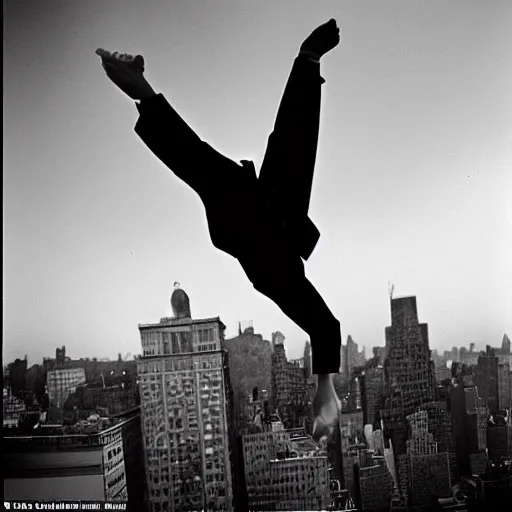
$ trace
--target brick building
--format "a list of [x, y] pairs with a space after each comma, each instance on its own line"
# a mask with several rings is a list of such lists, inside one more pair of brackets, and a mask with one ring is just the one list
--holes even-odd
[[361, 375], [361, 391], [362, 397], [363, 419], [364, 424], [375, 425], [377, 421], [377, 414], [381, 407], [384, 396], [384, 367], [379, 363], [371, 366], [367, 365]]
[[448, 453], [444, 452], [440, 453], [433, 453], [422, 455], [410, 455], [411, 478], [410, 483], [410, 492], [411, 500], [414, 510], [431, 510], [432, 499], [447, 498], [452, 496], [450, 473], [450, 467]]
[[272, 402], [274, 407], [278, 412], [284, 424], [285, 428], [295, 428], [305, 426], [310, 418], [309, 391], [308, 378], [303, 359], [287, 361], [284, 343], [285, 337], [279, 332], [272, 333], [272, 342], [273, 350], [271, 366], [272, 382]]
[[393, 449], [396, 456], [406, 453], [406, 444], [408, 432], [405, 411], [401, 394], [397, 389], [385, 400], [383, 409], [380, 411], [383, 427], [383, 433], [386, 443], [392, 443]]
[[[182, 290], [176, 289], [171, 298], [171, 302], [175, 316], [171, 318], [162, 318], [159, 323], [139, 325], [143, 352], [143, 356], [138, 363], [141, 400], [141, 413], [146, 458], [145, 463], [151, 512], [204, 509], [233, 510], [233, 480], [229, 446], [234, 446], [234, 437], [232, 417], [232, 394], [229, 382], [227, 352], [222, 346], [225, 328], [219, 318], [191, 319], [188, 299]], [[187, 306], [180, 308], [177, 297]]]
[[111, 361], [107, 359], [87, 358], [73, 359], [66, 355], [66, 346], [60, 348], [56, 348], [56, 358], [43, 358], [43, 372], [46, 373], [51, 370], [64, 369], [83, 368], [85, 373], [85, 381], [88, 383], [100, 383], [107, 386], [123, 382], [127, 384], [135, 381], [137, 370], [137, 360], [128, 358], [131, 354], [126, 354], [124, 360], [121, 354], [118, 354], [118, 359]]
[[498, 463], [502, 460], [508, 457], [512, 457], [512, 427], [505, 419], [502, 415], [496, 415], [489, 423], [487, 431], [487, 443], [489, 459]]
[[247, 434], [242, 437], [244, 471], [250, 510], [311, 510], [327, 506], [329, 495], [328, 461], [326, 455], [305, 433], [304, 429], [289, 429], [291, 430], [270, 431], [252, 434]]
[[57, 423], [62, 422], [62, 412], [64, 405], [70, 394], [76, 392], [77, 387], [85, 383], [85, 372], [83, 368], [69, 368], [65, 369], [57, 369], [48, 371], [46, 383], [47, 387], [50, 405], [49, 413], [52, 422]]
[[253, 390], [257, 388], [260, 394], [265, 392], [270, 400], [272, 396], [272, 380], [271, 376], [272, 358], [272, 346], [268, 340], [264, 340], [261, 334], [255, 334], [253, 326], [242, 331], [240, 327], [238, 336], [224, 340], [224, 344], [229, 356], [229, 371], [231, 387], [233, 391], [233, 409], [237, 430], [240, 434], [254, 418], [254, 415], [247, 415], [247, 408], [252, 399]]
[[326, 456], [305, 456], [271, 460], [269, 464], [270, 498], [274, 503], [274, 510], [295, 511], [325, 510], [330, 502], [330, 493], [328, 469], [328, 460]]
[[378, 512], [383, 511], [388, 511], [390, 508], [391, 495], [394, 487], [393, 479], [385, 463], [363, 467], [359, 468], [359, 491], [361, 507], [362, 511]]

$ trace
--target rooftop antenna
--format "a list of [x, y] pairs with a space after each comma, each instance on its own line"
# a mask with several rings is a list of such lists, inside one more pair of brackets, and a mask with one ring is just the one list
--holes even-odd
[[389, 280], [388, 282], [388, 291], [390, 299], [391, 300], [393, 299], [394, 287], [394, 286]]

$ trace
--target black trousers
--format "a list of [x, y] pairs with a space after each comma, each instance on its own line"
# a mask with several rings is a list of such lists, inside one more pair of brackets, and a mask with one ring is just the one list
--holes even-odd
[[[273, 132], [270, 136], [258, 181], [259, 192], [270, 218], [279, 223], [285, 223], [296, 215], [306, 216], [309, 208], [318, 141], [321, 95], [321, 86], [324, 80], [320, 75], [320, 65], [299, 56], [294, 63], [278, 111]], [[242, 251], [238, 257], [240, 263], [255, 288], [276, 303], [284, 313], [310, 335], [313, 373], [338, 373], [340, 365], [341, 336], [340, 323], [334, 316], [318, 292], [305, 275], [304, 264], [296, 249], [287, 244], [277, 231], [264, 229], [256, 234], [252, 246]]]

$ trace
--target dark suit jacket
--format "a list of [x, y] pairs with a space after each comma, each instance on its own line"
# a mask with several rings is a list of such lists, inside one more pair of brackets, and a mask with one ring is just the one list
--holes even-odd
[[285, 243], [304, 259], [308, 259], [318, 241], [320, 233], [308, 216], [301, 218], [286, 218], [286, 213], [277, 213], [275, 209], [265, 207], [253, 162], [244, 162], [240, 165], [222, 155], [200, 139], [166, 100], [161, 93], [136, 105], [140, 115], [135, 127], [135, 131], [154, 154], [181, 179], [197, 192], [205, 207], [211, 240], [215, 247], [236, 257], [244, 250], [251, 248], [256, 243], [279, 245]]

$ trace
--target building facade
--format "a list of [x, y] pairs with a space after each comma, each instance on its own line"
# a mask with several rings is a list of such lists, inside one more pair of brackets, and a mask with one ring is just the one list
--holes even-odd
[[284, 344], [285, 337], [281, 333], [277, 332], [272, 335], [272, 341], [273, 351], [271, 364], [272, 378], [272, 402], [284, 424], [285, 428], [292, 428], [305, 427], [310, 419], [309, 390], [307, 372], [303, 358], [296, 360], [287, 360]]
[[391, 497], [394, 487], [393, 480], [386, 464], [377, 464], [372, 466], [361, 467], [359, 470], [359, 490], [361, 506], [361, 510], [371, 512], [388, 511], [390, 508]]
[[361, 391], [362, 397], [363, 419], [365, 425], [367, 424], [371, 425], [378, 424], [377, 418], [377, 414], [381, 407], [384, 396], [384, 367], [379, 363], [377, 365], [365, 368], [361, 377]]
[[[63, 429], [48, 435], [37, 433], [31, 436], [4, 437], [2, 460], [3, 467], [10, 469], [4, 476], [4, 496], [6, 500], [76, 500], [127, 501], [130, 495], [128, 481], [133, 487], [133, 503], [140, 511], [143, 504], [144, 482], [140, 477], [140, 471], [142, 454], [139, 424], [140, 420], [139, 413], [127, 418], [121, 418], [112, 426], [87, 434], [65, 434]], [[135, 432], [136, 438], [130, 438], [131, 432]]]
[[67, 368], [63, 369], [48, 370], [47, 374], [47, 379], [46, 383], [47, 387], [50, 407], [49, 410], [51, 421], [55, 423], [61, 423], [63, 408], [70, 394], [74, 393], [79, 385], [85, 384], [85, 372], [83, 368]]
[[261, 398], [269, 400], [272, 396], [272, 380], [271, 376], [272, 362], [272, 347], [270, 341], [263, 339], [262, 335], [254, 333], [254, 327], [249, 327], [239, 332], [238, 336], [224, 340], [224, 347], [228, 350], [229, 362], [229, 372], [231, 387], [233, 391], [233, 409], [237, 433], [243, 433], [245, 429], [249, 428], [254, 419], [256, 411], [251, 414], [251, 409], [257, 409], [253, 395], [255, 388], [260, 396], [256, 397], [256, 401], [260, 401]]
[[304, 429], [290, 429], [243, 435], [242, 440], [245, 479], [247, 490], [249, 510], [321, 510], [326, 508], [330, 499], [329, 491], [328, 458], [305, 434]]
[[401, 298], [391, 299], [391, 325], [385, 329], [387, 355], [384, 367], [386, 386], [389, 395], [396, 391], [400, 394], [405, 415], [414, 413], [419, 406], [434, 399], [435, 377], [433, 365], [430, 358], [428, 330], [428, 325], [424, 323], [419, 324], [416, 301], [416, 297], [405, 297]]
[[503, 410], [504, 409], [510, 409], [512, 406], [512, 396], [511, 392], [512, 380], [512, 374], [510, 370], [510, 363], [498, 363], [498, 408]]
[[138, 366], [138, 372], [140, 384], [142, 426], [146, 458], [145, 463], [151, 512], [195, 510], [200, 509], [232, 510], [233, 486], [230, 453], [230, 444], [233, 439], [231, 429], [232, 401], [227, 364], [227, 353], [222, 346], [225, 328], [218, 317], [197, 320], [181, 315], [177, 318], [162, 318], [159, 323], [139, 325], [143, 354]]
[[475, 369], [475, 384], [478, 389], [478, 393], [488, 406], [491, 413], [495, 413], [498, 409], [498, 391], [499, 387], [498, 376], [498, 358], [494, 353], [490, 346], [487, 345], [485, 355], [479, 356], [477, 365]]

